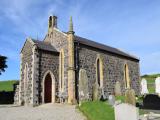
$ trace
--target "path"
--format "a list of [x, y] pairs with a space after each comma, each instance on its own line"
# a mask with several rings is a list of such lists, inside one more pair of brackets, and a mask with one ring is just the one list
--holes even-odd
[[38, 107], [22, 107], [24, 106], [19, 107], [8, 105], [3, 106], [5, 105], [0, 106], [0, 120], [86, 120], [82, 114], [75, 108], [75, 106], [68, 105], [54, 104], [45, 104], [47, 105], [42, 105]]
[[160, 110], [143, 110], [148, 114], [140, 115], [140, 120], [160, 120]]

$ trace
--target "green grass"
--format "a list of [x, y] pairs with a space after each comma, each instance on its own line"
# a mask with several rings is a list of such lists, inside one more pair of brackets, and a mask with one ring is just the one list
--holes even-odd
[[149, 114], [149, 111], [143, 109], [139, 109], [139, 115]]
[[149, 74], [151, 75], [146, 75], [140, 76], [143, 78], [155, 78], [159, 76], [160, 78], [160, 74]]
[[117, 100], [121, 100], [121, 102], [125, 102], [125, 96], [115, 96], [116, 101]]
[[80, 107], [79, 106], [80, 112], [81, 110], [88, 119], [89, 120], [114, 120], [114, 108], [106, 102], [97, 101], [94, 101], [90, 102], [86, 102], [82, 103]]
[[160, 74], [153, 74], [149, 75], [144, 75], [140, 77], [143, 78], [144, 78], [148, 81], [146, 82], [150, 84], [151, 82], [151, 84], [154, 83], [155, 83], [155, 79], [158, 77], [160, 77]]
[[141, 76], [141, 78], [145, 78], [147, 81], [149, 93], [155, 93], [155, 79], [158, 77], [160, 77], [160, 74], [153, 74], [149, 75], [145, 75]]
[[0, 81], [0, 91], [13, 91], [13, 84], [17, 82], [17, 80], [10, 80], [8, 81]]

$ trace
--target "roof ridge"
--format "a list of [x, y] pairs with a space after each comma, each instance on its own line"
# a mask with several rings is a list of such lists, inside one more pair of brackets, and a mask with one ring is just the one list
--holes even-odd
[[108, 51], [112, 53], [127, 57], [138, 60], [140, 59], [137, 57], [136, 56], [124, 51], [114, 47], [107, 45], [97, 42], [96, 41], [81, 37], [77, 35], [75, 35], [76, 40], [80, 42], [81, 44], [85, 44], [85, 45], [97, 48], [103, 50]]

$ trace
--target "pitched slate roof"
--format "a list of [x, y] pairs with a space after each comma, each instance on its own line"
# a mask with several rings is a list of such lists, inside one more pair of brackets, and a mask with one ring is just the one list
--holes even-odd
[[36, 44], [38, 48], [42, 50], [54, 52], [58, 52], [51, 44], [43, 42], [43, 41], [36, 40], [32, 39], [32, 41]]
[[100, 49], [106, 51], [110, 52], [111, 53], [116, 54], [121, 56], [126, 57], [137, 60], [139, 61], [140, 60], [136, 57], [127, 53], [120, 50], [116, 48], [111, 47], [106, 45], [95, 42], [91, 40], [88, 40], [88, 39], [77, 36], [75, 36], [75, 40], [80, 43], [85, 45]]

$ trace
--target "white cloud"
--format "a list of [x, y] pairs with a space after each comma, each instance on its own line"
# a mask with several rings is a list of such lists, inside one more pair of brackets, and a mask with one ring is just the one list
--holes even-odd
[[[142, 18], [139, 22], [136, 16], [140, 17], [140, 14], [132, 16], [133, 17], [128, 18], [128, 16], [121, 15], [125, 11], [121, 11], [122, 13], [120, 13], [114, 9], [114, 14], [110, 14], [109, 12], [113, 12], [110, 9], [106, 11], [101, 11], [101, 7], [99, 11], [103, 13], [96, 13], [96, 10], [90, 10], [91, 13], [84, 9], [87, 4], [86, 0], [80, 0], [82, 1], [76, 0], [68, 3], [64, 0], [7, 0], [0, 1], [0, 4], [4, 7], [0, 7], [0, 13], [3, 13], [3, 17], [8, 18], [13, 25], [12, 29], [16, 32], [26, 37], [28, 36], [35, 37], [39, 36], [39, 38], [43, 38], [47, 29], [47, 19], [49, 15], [56, 15], [62, 19], [57, 22], [61, 22], [61, 26], [67, 30], [68, 28], [69, 16], [73, 16], [73, 20], [74, 24], [75, 32], [83, 37], [87, 37], [92, 38], [100, 42], [108, 44], [117, 47], [122, 48], [130, 52], [139, 54], [140, 59], [141, 57], [141, 67], [142, 73], [152, 72], [156, 72], [160, 71], [160, 65], [159, 61], [160, 57], [160, 52], [154, 52], [153, 46], [157, 46], [160, 42], [159, 37], [159, 32], [158, 30], [160, 26], [157, 22], [146, 19], [144, 24]], [[7, 55], [11, 58], [15, 60], [19, 57], [18, 47], [17, 46], [19, 38], [17, 36], [17, 39], [13, 38], [9, 41], [12, 46], [15, 44], [16, 48], [14, 50], [10, 48], [2, 47], [5, 49], [0, 49], [4, 55], [7, 50]], [[116, 11], [119, 15], [115, 17], [115, 13]], [[0, 16], [0, 20], [3, 20], [2, 16]], [[11, 38], [5, 38], [5, 40], [9, 40]], [[123, 23], [125, 18], [126, 24]], [[156, 33], [154, 29], [158, 29]], [[96, 16], [98, 15], [105, 15], [103, 16]], [[108, 18], [112, 16], [114, 18]]]

